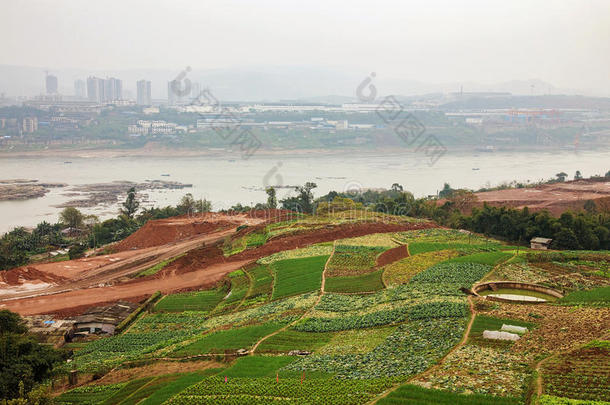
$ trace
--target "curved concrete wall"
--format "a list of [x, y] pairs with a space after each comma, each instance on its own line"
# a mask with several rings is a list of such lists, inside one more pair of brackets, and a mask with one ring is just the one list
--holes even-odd
[[[500, 281], [496, 282], [488, 282], [475, 285], [472, 290], [476, 296], [480, 296], [479, 292], [486, 290], [495, 290], [491, 287], [501, 288], [516, 289], [534, 291], [549, 295], [558, 298], [562, 298], [563, 294], [557, 290], [539, 285], [527, 283], [508, 281]], [[547, 302], [536, 302], [521, 300], [514, 300], [505, 298], [497, 297], [485, 296], [485, 298], [494, 301], [517, 303], [537, 304]]]

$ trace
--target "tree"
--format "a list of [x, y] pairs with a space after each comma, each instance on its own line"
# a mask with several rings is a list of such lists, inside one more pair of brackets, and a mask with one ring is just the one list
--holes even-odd
[[320, 201], [316, 208], [316, 215], [324, 215], [330, 213], [345, 211], [362, 210], [363, 208], [362, 203], [355, 203], [352, 199], [338, 196], [333, 199], [333, 202]]
[[2, 325], [0, 332], [0, 398], [8, 400], [25, 396], [38, 384], [49, 377], [55, 364], [62, 360], [59, 352], [49, 346], [39, 344], [33, 337], [25, 334], [22, 326], [23, 322], [19, 316], [3, 309], [0, 313], [0, 321]]
[[182, 197], [178, 206], [179, 211], [183, 214], [188, 214], [190, 215], [196, 212], [196, 201], [191, 193], [187, 193], [186, 195]]
[[391, 187], [391, 190], [397, 192], [401, 192], [403, 191], [403, 187], [399, 184], [397, 183], [393, 183]]
[[277, 200], [276, 191], [274, 187], [267, 187], [265, 191], [266, 191], [268, 197], [267, 198], [267, 207], [270, 209], [276, 209], [277, 207]]
[[574, 178], [574, 180], [578, 180], [583, 178], [581, 173], [578, 169], [575, 173]]
[[453, 192], [453, 190], [449, 184], [448, 183], [444, 183], [444, 187], [443, 188], [439, 193], [439, 198], [446, 198], [450, 197]]
[[86, 246], [82, 244], [78, 244], [73, 246], [69, 249], [68, 254], [70, 260], [77, 259], [83, 257], [86, 250]]
[[212, 204], [209, 200], [205, 199], [200, 199], [196, 201], [196, 208], [197, 212], [201, 213], [206, 212], [210, 212], [212, 209]]
[[9, 333], [22, 334], [28, 331], [23, 320], [18, 314], [5, 309], [0, 311], [0, 334]]
[[587, 200], [584, 204], [584, 208], [587, 213], [592, 214], [596, 212], [597, 211], [597, 207], [594, 201], [592, 200]]
[[606, 178], [610, 178], [610, 170], [607, 172], [606, 172], [605, 176]]
[[136, 192], [134, 187], [129, 189], [126, 200], [122, 205], [123, 208], [119, 211], [129, 219], [133, 219], [135, 215], [139, 208], [140, 203], [136, 198]]
[[562, 249], [580, 249], [580, 245], [577, 238], [575, 232], [568, 228], [562, 228], [555, 236], [554, 243], [555, 247]]
[[460, 189], [454, 191], [451, 195], [449, 199], [454, 205], [454, 206], [458, 211], [463, 212], [470, 210], [474, 204], [477, 200], [477, 196], [472, 192], [467, 190]]
[[317, 187], [317, 184], [312, 182], [308, 182], [303, 186], [299, 186], [294, 189], [298, 192], [296, 197], [289, 197], [281, 201], [283, 209], [300, 212], [307, 213], [313, 212], [313, 195], [312, 190]]
[[564, 172], [561, 172], [556, 174], [557, 180], [560, 182], [564, 182], [568, 175]]
[[83, 224], [83, 214], [77, 209], [73, 207], [66, 207], [60, 214], [60, 222], [69, 227], [73, 228], [78, 229], [82, 228]]

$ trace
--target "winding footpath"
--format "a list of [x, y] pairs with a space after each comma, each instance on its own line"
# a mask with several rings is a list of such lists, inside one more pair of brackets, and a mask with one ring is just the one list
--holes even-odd
[[300, 317], [299, 318], [274, 332], [267, 335], [260, 339], [252, 348], [249, 352], [249, 354], [254, 354], [260, 344], [269, 338], [277, 334], [286, 330], [300, 321], [310, 314], [317, 306], [320, 302], [324, 294], [325, 296], [325, 287], [326, 275], [327, 267], [335, 251], [336, 241], [333, 244], [333, 249], [326, 262], [322, 274], [320, 293], [313, 306]]

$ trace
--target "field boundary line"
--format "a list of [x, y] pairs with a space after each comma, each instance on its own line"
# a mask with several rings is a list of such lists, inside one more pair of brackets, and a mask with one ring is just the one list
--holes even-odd
[[464, 334], [460, 342], [450, 350], [433, 365], [427, 369], [415, 375], [385, 391], [384, 393], [367, 403], [370, 404], [376, 404], [380, 400], [384, 398], [402, 386], [410, 383], [416, 379], [425, 376], [440, 367], [446, 358], [453, 353], [462, 347], [467, 343], [470, 332], [476, 316], [476, 312], [474, 308], [474, 304], [472, 302], [471, 296], [467, 297], [469, 305], [470, 315], [470, 319], [464, 332]]
[[324, 289], [325, 283], [325, 275], [328, 264], [334, 254], [335, 250], [336, 240], [333, 243], [333, 250], [329, 256], [324, 266], [324, 269], [322, 273], [322, 279], [321, 284], [320, 293], [318, 297], [315, 302], [309, 310], [304, 312], [299, 318], [283, 327], [272, 333], [260, 339], [252, 348], [249, 352], [249, 354], [254, 354], [257, 349], [262, 342], [275, 335], [286, 330], [290, 327], [306, 317], [319, 303], [325, 293]]

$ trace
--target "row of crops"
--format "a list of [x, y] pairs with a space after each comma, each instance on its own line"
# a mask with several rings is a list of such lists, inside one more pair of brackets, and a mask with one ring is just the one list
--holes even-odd
[[226, 381], [220, 377], [210, 377], [185, 390], [167, 403], [176, 405], [187, 404], [216, 404], [220, 402], [230, 404], [267, 404], [272, 403], [348, 405], [365, 403], [393, 384], [392, 380], [386, 379], [364, 380], [350, 380], [331, 378], [310, 378], [303, 380], [296, 378], [284, 378], [277, 380], [271, 377], [245, 378], [230, 378]]
[[594, 341], [586, 346], [552, 358], [544, 364], [542, 371], [544, 386], [544, 392], [552, 396], [573, 398], [584, 400], [593, 400], [604, 401], [610, 399], [610, 365], [608, 361], [610, 357], [610, 341]]
[[[422, 252], [407, 259], [417, 263], [407, 280], [401, 279], [386, 289], [381, 278], [394, 264], [381, 269], [376, 268], [376, 259], [382, 252], [397, 245], [397, 235], [409, 240], [408, 233], [371, 235], [339, 242], [332, 256], [333, 246], [327, 243], [278, 253], [259, 260], [257, 265], [230, 273], [224, 286], [210, 290], [170, 295], [159, 301], [152, 312], [139, 318], [125, 334], [92, 342], [76, 353], [74, 363], [79, 370], [95, 372], [134, 360], [168, 357], [180, 358], [252, 348], [263, 337], [273, 335], [261, 343], [256, 352], [275, 356], [247, 356], [217, 376], [207, 377], [196, 385], [184, 384], [166, 392], [164, 399], [176, 404], [189, 403], [301, 403], [356, 404], [365, 403], [396, 383], [427, 369], [450, 350], [462, 338], [468, 315], [466, 301], [459, 289], [476, 281], [488, 272], [494, 259], [500, 251], [478, 249], [476, 264], [466, 261], [446, 262], [464, 253], [422, 247]], [[162, 381], [149, 380], [122, 399], [141, 400], [152, 392], [162, 391]], [[294, 232], [303, 224], [288, 222], [264, 232]], [[103, 402], [120, 392], [127, 393], [124, 386], [116, 386], [91, 403]], [[308, 350], [314, 353], [305, 357], [285, 356], [290, 350]], [[326, 293], [320, 297], [322, 274], [327, 263]], [[262, 242], [252, 235], [250, 243]], [[71, 395], [85, 395], [73, 389]], [[322, 225], [312, 222], [308, 227]]]

